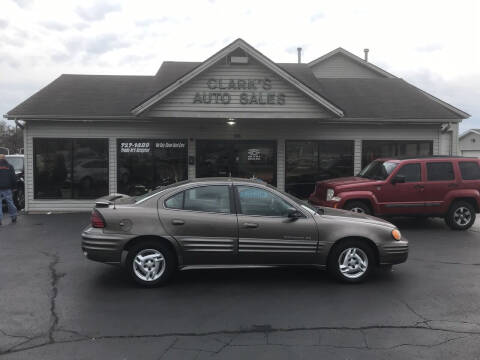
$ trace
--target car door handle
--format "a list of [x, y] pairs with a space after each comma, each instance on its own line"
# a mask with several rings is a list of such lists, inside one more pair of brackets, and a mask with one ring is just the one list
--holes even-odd
[[452, 183], [447, 186], [450, 188], [458, 187], [459, 185], [455, 183]]
[[178, 219], [174, 219], [170, 222], [174, 225], [182, 225], [186, 222], [184, 220]]
[[422, 189], [426, 188], [422, 185], [420, 185], [418, 184], [413, 187], [416, 189]]
[[257, 223], [243, 223], [243, 227], [246, 228], [258, 228], [259, 226], [259, 224]]

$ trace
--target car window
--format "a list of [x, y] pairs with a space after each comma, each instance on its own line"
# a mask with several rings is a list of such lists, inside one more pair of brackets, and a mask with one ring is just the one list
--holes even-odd
[[427, 177], [428, 181], [439, 181], [454, 180], [454, 174], [453, 167], [451, 162], [432, 162], [427, 164]]
[[401, 167], [397, 173], [396, 176], [401, 175], [401, 176], [405, 176], [405, 182], [417, 182], [421, 181], [421, 166], [418, 162], [414, 164], [407, 164]]
[[183, 209], [183, 205], [184, 193], [183, 191], [181, 192], [176, 194], [172, 196], [165, 201], [165, 207], [173, 209]]
[[225, 185], [212, 185], [210, 186], [202, 186], [190, 189], [184, 191], [183, 208], [185, 210], [202, 211], [206, 212], [229, 213], [230, 211], [230, 195], [229, 186]]
[[288, 202], [268, 191], [260, 188], [249, 186], [237, 186], [240, 205], [239, 213], [246, 215], [275, 216], [287, 217], [292, 206]]
[[392, 172], [398, 165], [398, 163], [389, 161], [373, 161], [363, 169], [362, 169], [357, 176], [375, 180], [385, 180]]
[[461, 170], [461, 175], [463, 180], [480, 180], [480, 167], [478, 162], [474, 162], [473, 161], [469, 162], [459, 162], [460, 172]]

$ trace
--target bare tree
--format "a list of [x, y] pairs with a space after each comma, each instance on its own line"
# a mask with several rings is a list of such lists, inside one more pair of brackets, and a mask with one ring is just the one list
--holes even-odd
[[20, 153], [23, 148], [23, 131], [20, 127], [15, 125], [11, 125], [4, 120], [0, 120], [0, 152], [5, 152], [4, 148], [9, 149], [9, 153]]

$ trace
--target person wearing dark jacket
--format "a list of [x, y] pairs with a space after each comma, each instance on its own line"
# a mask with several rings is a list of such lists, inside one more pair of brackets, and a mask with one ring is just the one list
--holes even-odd
[[2, 223], [3, 211], [1, 205], [4, 198], [6, 202], [8, 207], [8, 211], [13, 223], [15, 223], [17, 218], [17, 210], [15, 206], [12, 198], [13, 190], [16, 189], [16, 184], [17, 182], [15, 172], [13, 166], [9, 164], [6, 160], [5, 155], [0, 154], [0, 226]]

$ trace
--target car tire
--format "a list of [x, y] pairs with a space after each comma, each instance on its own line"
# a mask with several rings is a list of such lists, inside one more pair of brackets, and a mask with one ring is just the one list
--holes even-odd
[[137, 283], [144, 287], [156, 287], [165, 284], [173, 275], [177, 267], [176, 259], [175, 255], [171, 249], [163, 243], [159, 241], [145, 241], [133, 246], [128, 252], [126, 260], [126, 269], [129, 276]]
[[346, 203], [346, 204], [343, 208], [343, 209], [358, 213], [363, 213], [369, 215], [373, 213], [368, 205], [361, 201], [350, 201]]
[[370, 275], [376, 263], [375, 253], [365, 241], [354, 239], [349, 240], [343, 241], [339, 244], [334, 246], [328, 258], [328, 270], [333, 277], [338, 280], [347, 283], [359, 283], [365, 281]]
[[16, 207], [18, 211], [23, 210], [25, 206], [25, 196], [24, 189], [19, 187], [16, 193], [15, 200], [14, 202]]
[[471, 227], [474, 223], [476, 218], [476, 213], [475, 209], [469, 202], [463, 201], [455, 201], [451, 206], [445, 218], [445, 222], [451, 229], [456, 230], [466, 230]]

